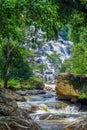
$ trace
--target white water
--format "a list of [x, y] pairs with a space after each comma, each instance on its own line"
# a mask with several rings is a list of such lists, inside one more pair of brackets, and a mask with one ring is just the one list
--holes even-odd
[[[24, 109], [30, 110], [33, 107], [31, 106], [35, 106], [36, 110], [32, 111], [34, 112], [30, 114], [30, 111], [29, 114], [34, 121], [40, 126], [40, 129], [38, 130], [62, 130], [63, 126], [63, 124], [67, 124], [72, 122], [75, 121], [79, 120], [79, 118], [83, 117], [87, 117], [87, 112], [83, 112], [78, 109], [80, 108], [74, 105], [69, 105], [65, 106], [63, 105], [60, 109], [56, 109], [55, 104], [56, 106], [56, 102], [57, 104], [64, 103], [57, 100], [56, 101], [56, 96], [54, 91], [53, 90], [55, 89], [55, 85], [53, 84], [49, 85], [51, 84], [45, 84], [46, 87], [51, 87], [52, 89], [51, 91], [47, 91], [47, 93], [46, 94], [30, 95], [26, 97], [27, 101], [28, 102], [18, 102], [18, 106]], [[51, 92], [53, 94], [52, 97], [49, 97], [49, 93]], [[46, 96], [48, 93], [48, 97]]]
[[[71, 41], [65, 40], [60, 36], [59, 35], [58, 40], [53, 40], [47, 41], [47, 39], [45, 39], [45, 35], [47, 34], [40, 29], [37, 32], [34, 26], [31, 26], [27, 28], [25, 36], [25, 47], [29, 49], [30, 50], [31, 50], [36, 53], [34, 60], [36, 64], [40, 64], [42, 63], [46, 65], [47, 66], [47, 70], [46, 68], [44, 69], [43, 67], [43, 73], [42, 75], [36, 71], [34, 71], [34, 74], [39, 77], [43, 77], [45, 80], [49, 82], [49, 81], [53, 81], [55, 78], [55, 76], [54, 76], [56, 72], [55, 68], [52, 64], [48, 59], [47, 57], [55, 51], [58, 54], [60, 54], [62, 62], [66, 59], [70, 57], [71, 48], [73, 44]], [[34, 50], [32, 47], [32, 45], [34, 45], [38, 48]], [[58, 63], [59, 65], [60, 67], [60, 63]]]
[[[46, 94], [30, 95], [26, 97], [27, 101], [28, 102], [17, 102], [19, 107], [28, 109], [32, 106], [36, 106], [38, 108], [33, 115], [36, 115], [46, 113], [56, 114], [60, 115], [63, 114], [68, 115], [66, 114], [73, 116], [73, 115], [76, 116], [74, 115], [83, 116], [87, 116], [87, 112], [83, 112], [78, 109], [80, 108], [74, 105], [70, 105], [66, 104], [64, 108], [64, 104], [60, 109], [56, 109], [55, 106], [56, 102], [58, 105], [58, 103], [60, 104], [64, 102], [62, 102], [57, 99], [56, 100], [56, 95], [54, 91], [55, 89], [55, 84], [45, 84], [45, 88], [52, 88], [49, 92], [48, 90]], [[49, 94], [53, 96], [49, 97]]]

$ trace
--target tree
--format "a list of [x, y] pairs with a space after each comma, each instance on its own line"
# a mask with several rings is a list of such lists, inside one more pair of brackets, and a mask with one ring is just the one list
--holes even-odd
[[37, 69], [39, 70], [41, 74], [44, 74], [44, 70], [48, 69], [47, 68], [47, 64], [42, 63], [37, 65]]
[[[26, 59], [24, 58], [27, 56], [27, 52], [25, 55], [25, 51], [26, 52], [24, 47], [20, 47], [18, 44], [11, 40], [8, 42], [4, 40], [1, 47], [2, 47], [0, 52], [1, 52], [0, 56], [1, 56], [0, 60], [1, 64], [0, 66], [1, 78], [3, 79], [4, 83], [4, 87], [7, 88], [8, 82], [9, 79], [13, 77], [16, 79], [28, 79], [32, 74], [31, 68], [30, 68], [28, 63]], [[7, 44], [8, 43], [10, 44]]]
[[[57, 33], [56, 33], [60, 27], [59, 22], [58, 24], [57, 6], [55, 5], [53, 5], [52, 1], [43, 1], [41, 0], [36, 2], [35, 0], [30, 1], [28, 0], [4, 0], [0, 1], [0, 39], [0, 54], [2, 58], [0, 60], [1, 60], [3, 64], [1, 64], [1, 74], [3, 78], [4, 82], [4, 87], [6, 87], [7, 89], [8, 78], [11, 72], [12, 74], [14, 69], [15, 71], [15, 64], [13, 64], [18, 58], [18, 56], [13, 55], [16, 51], [17, 53], [17, 48], [20, 48], [24, 42], [24, 33], [27, 26], [34, 25], [36, 29], [40, 28], [46, 31], [47, 32], [47, 36], [48, 38], [56, 36]], [[26, 62], [22, 60], [21, 63], [27, 67], [27, 66]], [[20, 57], [21, 59], [23, 58], [21, 57]], [[25, 52], [26, 54], [26, 51]]]
[[64, 6], [68, 6], [67, 7], [75, 9], [84, 13], [87, 14], [87, 0], [71, 0], [73, 1], [67, 0], [61, 0], [63, 1], [59, 0], [58, 1], [56, 0], [55, 1], [55, 2], [60, 4]]
[[60, 29], [62, 25], [62, 24], [59, 19], [58, 12], [58, 6], [51, 0], [36, 0], [38, 1], [34, 0], [27, 0], [27, 9], [28, 7], [27, 13], [28, 11], [27, 16], [27, 21], [28, 25], [34, 25], [37, 29], [39, 28], [43, 29], [41, 30], [47, 33], [47, 38], [50, 39], [56, 37], [54, 38], [58, 38], [58, 35], [57, 34]]
[[8, 88], [7, 87], [8, 76], [11, 68], [12, 61], [14, 57], [12, 56], [14, 52], [19, 46], [22, 41], [23, 35], [22, 27], [24, 26], [23, 22], [24, 18], [21, 15], [22, 12], [24, 16], [24, 9], [23, 11], [20, 4], [20, 8], [18, 7], [19, 5], [17, 0], [11, 1], [13, 0], [2, 0], [4, 1], [0, 1], [0, 20], [1, 18], [0, 23], [0, 44], [1, 56], [2, 56], [1, 60], [3, 60], [2, 63], [3, 63], [2, 68], [2, 75], [4, 82], [4, 87]]
[[87, 74], [87, 44], [82, 43], [84, 44], [80, 43], [75, 45], [74, 45], [72, 49], [72, 54], [70, 58], [71, 59], [66, 60], [61, 69], [63, 71], [67, 71], [71, 73], [80, 74]]
[[55, 76], [56, 75], [60, 72], [60, 68], [62, 63], [60, 56], [60, 54], [57, 54], [55, 50], [51, 55], [48, 56], [48, 59], [51, 63], [54, 68], [55, 72]]
[[[87, 32], [86, 34], [87, 22], [86, 24], [87, 18], [87, 1], [85, 0], [75, 0], [71, 1], [67, 0], [54, 0], [29, 0], [1, 0], [0, 3], [0, 56], [2, 56], [2, 58], [0, 60], [2, 61], [3, 65], [1, 63], [1, 68], [2, 68], [1, 72], [3, 73], [4, 85], [6, 88], [7, 86], [7, 80], [8, 75], [12, 70], [13, 66], [12, 65], [13, 59], [19, 58], [13, 55], [14, 52], [17, 52], [17, 48], [21, 48], [22, 45], [23, 47], [24, 41], [24, 36], [25, 30], [28, 26], [32, 25], [35, 26], [37, 33], [37, 30], [41, 28], [43, 32], [44, 31], [45, 31], [47, 35], [46, 37], [49, 39], [53, 39], [58, 37], [58, 33], [63, 26], [64, 28], [65, 24], [69, 29], [69, 34], [70, 40], [72, 37], [72, 42], [73, 40], [76, 44], [79, 43], [86, 43], [86, 38]], [[22, 63], [27, 67], [25, 59]], [[26, 50], [24, 53], [25, 53], [26, 56]], [[75, 51], [76, 52], [72, 54], [74, 54], [77, 52]], [[79, 29], [78, 27], [79, 25]]]

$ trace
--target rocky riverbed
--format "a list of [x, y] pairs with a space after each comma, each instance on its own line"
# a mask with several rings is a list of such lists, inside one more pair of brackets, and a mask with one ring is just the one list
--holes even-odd
[[[85, 128], [87, 124], [86, 122], [87, 112], [82, 110], [82, 106], [66, 103], [59, 100], [58, 99], [56, 96], [54, 89], [55, 88], [55, 84], [51, 84], [47, 85], [46, 83], [45, 88], [45, 90], [35, 90], [29, 91], [25, 97], [26, 101], [27, 102], [17, 102], [17, 103], [19, 107], [20, 108], [28, 110], [30, 112], [30, 116], [39, 126], [39, 130], [69, 130], [67, 129], [72, 130], [78, 126], [79, 130], [86, 130]], [[78, 123], [82, 121], [84, 125], [83, 128], [83, 129], [77, 125], [75, 124], [80, 124]], [[72, 126], [71, 128], [69, 125], [69, 123]]]
[[[1, 86], [0, 91], [0, 130], [79, 130], [87, 130], [87, 106], [86, 104], [84, 105], [75, 101], [76, 102], [72, 102], [71, 100], [68, 101], [70, 102], [65, 102], [64, 100], [60, 100], [58, 97], [59, 94], [63, 95], [63, 99], [64, 97], [64, 92], [67, 94], [65, 96], [69, 95], [70, 100], [73, 93], [75, 94], [75, 90], [71, 89], [68, 89], [67, 85], [68, 86], [70, 82], [69, 82], [65, 80], [66, 74], [65, 77], [63, 76], [64, 79], [57, 83], [56, 85], [52, 83], [53, 84], [45, 84], [45, 86], [43, 90], [18, 90], [14, 92], [10, 90], [2, 88]], [[59, 91], [62, 87], [66, 91]], [[67, 89], [69, 90], [68, 91], [67, 93], [66, 93]], [[55, 86], [58, 87], [55, 89]], [[58, 79], [60, 79], [63, 77], [59, 76], [62, 77]], [[59, 88], [60, 85], [60, 88], [60, 89], [57, 89]], [[76, 96], [76, 95], [73, 96], [77, 97]], [[64, 85], [63, 83], [64, 81]]]
[[10, 90], [5, 89], [1, 87], [0, 88], [0, 130], [38, 130], [39, 128], [39, 127], [31, 118], [28, 111], [25, 109], [23, 109], [19, 108], [16, 101], [26, 102], [25, 98], [20, 96], [21, 95], [18, 95], [12, 91]]

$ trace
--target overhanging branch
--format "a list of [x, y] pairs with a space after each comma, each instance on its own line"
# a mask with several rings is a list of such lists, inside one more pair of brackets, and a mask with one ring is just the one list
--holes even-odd
[[75, 1], [69, 0], [57, 0], [56, 2], [66, 6], [68, 6], [82, 12], [86, 14], [87, 14], [87, 9], [85, 8], [86, 6], [86, 4], [82, 4], [80, 1], [80, 0]]

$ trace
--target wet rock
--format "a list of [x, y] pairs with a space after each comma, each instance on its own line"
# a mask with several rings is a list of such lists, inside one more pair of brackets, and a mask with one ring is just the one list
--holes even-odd
[[64, 119], [58, 115], [55, 115], [51, 113], [46, 113], [42, 115], [40, 115], [39, 119], [42, 120], [57, 120]]
[[41, 109], [39, 110], [48, 111], [49, 111], [46, 105], [44, 104], [40, 104], [39, 108]]
[[37, 107], [35, 106], [31, 106], [30, 109], [31, 112], [35, 112], [37, 109]]
[[42, 97], [47, 98], [52, 98], [54, 96], [50, 93], [47, 93]]
[[50, 91], [54, 90], [50, 87], [48, 86], [47, 86], [46, 85], [45, 90]]
[[72, 123], [68, 123], [70, 124], [66, 126], [66, 128], [65, 126], [63, 130], [87, 130], [87, 118], [82, 118], [84, 119], [80, 119]]
[[17, 104], [14, 98], [14, 96], [12, 96], [12, 94], [10, 90], [7, 90], [3, 88], [0, 88], [0, 130], [37, 130], [39, 129], [36, 123], [33, 122], [29, 115], [29, 111], [21, 109], [19, 109]]
[[[31, 105], [26, 102], [17, 102], [18, 106], [20, 109], [28, 111], [28, 115], [29, 114], [37, 112], [35, 111], [38, 110], [38, 105], [34, 106], [36, 105]], [[19, 110], [19, 109], [18, 108], [18, 110]]]
[[32, 95], [45, 94], [46, 94], [46, 91], [44, 90], [30, 90], [29, 89], [28, 94]]
[[51, 115], [51, 114], [45, 119], [48, 120], [58, 120], [63, 119], [61, 118], [57, 115]]
[[22, 96], [16, 93], [16, 92], [9, 89], [0, 88], [3, 89], [3, 92], [4, 90], [6, 94], [11, 96], [14, 100], [19, 101], [23, 101], [23, 102], [27, 100]]
[[[18, 107], [16, 102], [12, 95], [9, 93], [9, 91], [3, 88], [0, 88], [0, 115], [7, 115], [5, 116], [12, 115], [17, 114], [17, 109]], [[13, 114], [13, 113], [14, 113], [15, 114]]]
[[0, 117], [0, 130], [38, 130], [37, 124], [35, 123], [31, 120], [26, 120], [19, 117], [12, 117], [8, 116], [10, 117]]
[[79, 110], [82, 111], [87, 112], [87, 105], [85, 104], [86, 105], [81, 104], [83, 105], [79, 104]]
[[30, 98], [31, 101], [42, 101], [44, 99], [40, 96], [36, 95], [32, 95]]
[[55, 91], [55, 88], [56, 84], [54, 83], [50, 84], [52, 83], [47, 84], [46, 82], [44, 90], [45, 89], [47, 91], [55, 92], [53, 91]]
[[82, 98], [84, 99], [78, 99], [78, 103], [82, 104], [87, 106], [87, 98]]
[[59, 102], [55, 104], [55, 108], [58, 109], [66, 107], [68, 104], [63, 102]]
[[16, 90], [16, 93], [21, 95], [22, 96], [26, 96], [27, 92], [22, 90], [18, 90], [17, 92]]
[[40, 121], [41, 120], [44, 120], [48, 118], [50, 115], [50, 113], [46, 113], [39, 116]]
[[79, 96], [80, 96], [80, 92], [77, 91], [74, 86], [72, 82], [71, 83], [71, 79], [74, 79], [74, 75], [72, 74], [64, 73], [66, 74], [60, 74], [58, 77], [56, 88], [55, 87], [56, 93], [59, 99], [71, 100], [71, 102], [76, 102], [77, 101]]
[[18, 113], [16, 117], [21, 117], [19, 118], [27, 120], [30, 119], [31, 121], [30, 112], [30, 111], [26, 109], [24, 109], [18, 108], [17, 111]]

